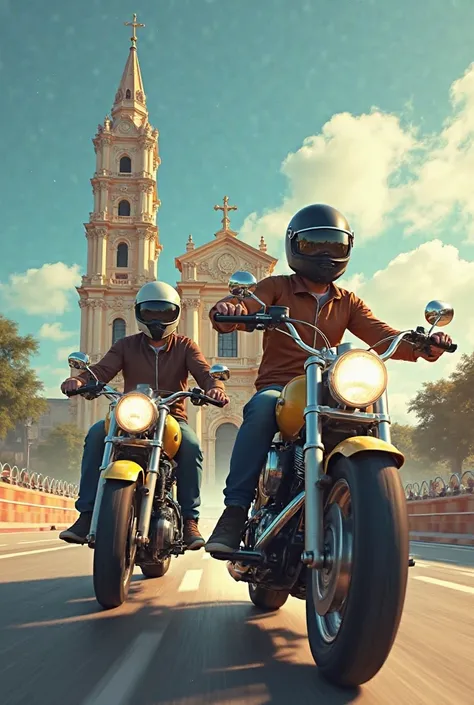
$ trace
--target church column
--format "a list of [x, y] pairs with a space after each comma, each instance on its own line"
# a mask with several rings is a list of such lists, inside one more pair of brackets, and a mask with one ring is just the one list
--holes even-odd
[[96, 260], [94, 274], [99, 274], [105, 277], [106, 275], [107, 234], [107, 230], [104, 228], [98, 228], [97, 231], [96, 256]]
[[[186, 312], [186, 335], [192, 340], [199, 344], [199, 317], [200, 299], [182, 299], [182, 305]], [[189, 423], [196, 433], [200, 443], [202, 443], [202, 412], [200, 407], [189, 404], [188, 409]], [[205, 458], [205, 463], [207, 462]]]
[[146, 249], [147, 233], [146, 229], [140, 229], [137, 231], [138, 235], [138, 261], [136, 267], [136, 271], [138, 277], [142, 275], [146, 272], [147, 266]]

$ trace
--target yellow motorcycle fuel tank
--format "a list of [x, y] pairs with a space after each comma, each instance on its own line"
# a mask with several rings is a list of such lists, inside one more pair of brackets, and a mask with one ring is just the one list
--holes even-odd
[[182, 439], [182, 433], [179, 424], [175, 418], [168, 414], [165, 425], [165, 429], [163, 439], [163, 450], [170, 459], [174, 458], [180, 447]]
[[287, 441], [296, 440], [304, 424], [304, 411], [306, 404], [306, 379], [305, 375], [301, 375], [292, 379], [283, 389], [277, 402], [276, 409], [276, 419], [279, 430], [283, 437]]

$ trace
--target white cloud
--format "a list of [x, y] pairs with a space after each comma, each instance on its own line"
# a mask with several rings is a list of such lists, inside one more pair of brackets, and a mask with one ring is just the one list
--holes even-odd
[[63, 367], [55, 367], [51, 365], [35, 366], [35, 371], [45, 387], [44, 388], [42, 393], [45, 398], [67, 398], [61, 393], [60, 388], [61, 383], [69, 376], [69, 372], [67, 366]]
[[474, 191], [472, 187], [472, 175], [474, 171], [474, 64], [471, 64], [462, 77], [453, 83], [450, 90], [451, 114], [440, 133], [426, 140], [424, 153], [413, 171], [413, 177], [408, 184], [400, 189], [400, 195], [404, 202], [401, 218], [407, 223], [407, 232], [433, 231], [439, 228], [448, 216], [456, 210], [457, 226], [462, 229], [472, 240], [474, 236]]
[[57, 357], [58, 361], [67, 361], [69, 355], [72, 351], [71, 345], [67, 347], [62, 347], [58, 348], [57, 353]]
[[351, 219], [358, 236], [362, 239], [374, 238], [384, 229], [388, 217], [398, 203], [399, 192], [390, 185], [394, 175], [407, 160], [417, 143], [412, 129], [403, 129], [397, 116], [375, 111], [358, 116], [345, 113], [334, 115], [323, 127], [321, 133], [306, 138], [299, 150], [288, 155], [282, 165], [282, 171], [288, 179], [288, 194], [279, 207], [268, 211], [261, 216], [254, 212], [246, 218], [241, 230], [241, 237], [255, 245], [263, 234], [273, 253], [277, 242], [282, 250], [286, 227], [293, 213], [312, 202], [323, 202], [336, 205]]
[[31, 315], [62, 315], [69, 307], [71, 297], [75, 292], [73, 288], [81, 283], [80, 269], [78, 265], [69, 266], [62, 262], [57, 262], [53, 264], [45, 264], [40, 268], [30, 269], [21, 274], [11, 274], [8, 283], [0, 284], [0, 290], [9, 306], [22, 310]]
[[[360, 273], [340, 282], [342, 286], [354, 291], [371, 307], [375, 315], [397, 329], [414, 328], [419, 325], [427, 325], [424, 319], [424, 307], [430, 300], [437, 299], [449, 302], [454, 306], [455, 314], [453, 322], [443, 330], [449, 333], [459, 346], [455, 354], [446, 354], [436, 363], [429, 363], [421, 360], [414, 364], [395, 361], [389, 361], [391, 411], [396, 420], [406, 423], [409, 417], [406, 408], [407, 401], [414, 396], [424, 382], [431, 381], [447, 376], [452, 372], [463, 353], [471, 353], [474, 347], [474, 323], [471, 312], [471, 302], [474, 297], [474, 261], [462, 260], [456, 247], [435, 240], [421, 245], [414, 250], [400, 254], [390, 262], [384, 270], [379, 271], [369, 280]], [[347, 335], [348, 340], [357, 340], [352, 336]]]
[[41, 327], [39, 331], [39, 337], [45, 339], [49, 339], [54, 341], [58, 341], [65, 340], [72, 337], [77, 333], [69, 331], [64, 331], [62, 328], [62, 324], [58, 322], [50, 324], [51, 323], [44, 323]]
[[439, 133], [421, 136], [413, 125], [404, 128], [396, 115], [376, 111], [358, 116], [347, 113], [336, 114], [324, 125], [319, 133], [306, 138], [300, 149], [284, 158], [281, 169], [288, 182], [286, 195], [277, 207], [248, 215], [242, 227], [241, 237], [256, 246], [261, 235], [265, 236], [271, 252], [278, 256], [283, 254], [284, 233], [292, 214], [309, 203], [326, 202], [338, 208], [350, 219], [358, 241], [380, 236], [390, 223], [397, 221], [406, 225], [405, 232], [430, 236], [446, 224], [446, 219], [455, 214], [457, 226], [474, 242], [474, 189], [471, 182], [474, 169], [474, 63], [453, 83], [450, 90], [451, 113]]

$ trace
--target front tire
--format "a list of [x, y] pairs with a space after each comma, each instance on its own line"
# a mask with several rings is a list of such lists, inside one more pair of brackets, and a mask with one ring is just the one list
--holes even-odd
[[250, 583], [249, 586], [249, 595], [251, 600], [255, 606], [264, 611], [276, 611], [284, 605], [288, 599], [289, 593], [285, 591], [280, 591], [268, 589], [267, 588]]
[[97, 601], [106, 609], [118, 607], [127, 599], [135, 562], [136, 548], [135, 540], [137, 516], [136, 507], [136, 483], [131, 483], [115, 480], [108, 480], [105, 485], [100, 510], [95, 543], [93, 575], [94, 589]]
[[363, 452], [349, 458], [340, 457], [329, 467], [333, 482], [325, 504], [326, 545], [332, 543], [332, 554], [341, 556], [338, 570], [335, 563], [321, 572], [307, 568], [307, 595], [306, 608], [308, 637], [313, 657], [322, 675], [331, 682], [341, 687], [353, 687], [363, 684], [374, 677], [386, 661], [396, 637], [404, 605], [408, 573], [409, 543], [408, 521], [405, 497], [398, 470], [389, 454], [374, 452]]
[[157, 578], [162, 577], [168, 572], [170, 565], [171, 561], [171, 557], [167, 557], [167, 558], [157, 563], [151, 564], [146, 564], [140, 567], [143, 575], [148, 578]]

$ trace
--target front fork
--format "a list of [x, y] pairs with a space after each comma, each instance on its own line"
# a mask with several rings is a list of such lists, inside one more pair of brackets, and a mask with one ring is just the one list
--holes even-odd
[[306, 439], [304, 447], [305, 482], [305, 549], [302, 555], [302, 562], [310, 568], [321, 569], [324, 564], [324, 525], [323, 521], [324, 501], [324, 491], [328, 477], [323, 473], [324, 463], [324, 447], [322, 441], [321, 420], [318, 411], [319, 400], [321, 396], [322, 374], [321, 360], [313, 355], [305, 362], [306, 384], [306, 407], [304, 412], [306, 432]]
[[[141, 502], [140, 513], [137, 534], [137, 543], [142, 546], [147, 544], [149, 540], [148, 536], [157, 480], [158, 476], [166, 421], [169, 411], [168, 407], [160, 407], [158, 419], [154, 437], [154, 445], [150, 455], [149, 463], [143, 488], [143, 498]], [[109, 432], [105, 440], [105, 448], [100, 472], [101, 472], [91, 523], [91, 528], [87, 540], [90, 547], [94, 547], [100, 509], [105, 485], [104, 472], [110, 463], [113, 447], [113, 439], [117, 430], [115, 414], [111, 414]]]

